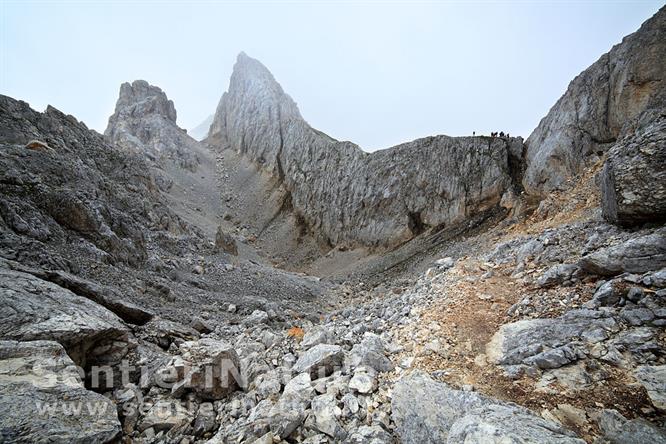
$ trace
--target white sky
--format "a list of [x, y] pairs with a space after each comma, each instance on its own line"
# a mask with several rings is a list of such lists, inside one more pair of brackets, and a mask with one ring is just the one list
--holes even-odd
[[120, 83], [142, 78], [162, 88], [175, 103], [180, 127], [193, 128], [214, 111], [222, 92], [226, 90], [236, 56], [241, 50], [263, 62], [299, 106], [308, 123], [340, 140], [352, 140], [368, 151], [435, 134], [464, 135], [501, 130], [526, 137], [565, 90], [570, 80], [657, 11], [664, 1], [379, 1], [349, 2], [107, 1], [103, 2], [0, 0], [0, 93], [29, 102], [35, 109], [42, 110], [49, 104], [80, 119], [101, 133], [114, 107]]

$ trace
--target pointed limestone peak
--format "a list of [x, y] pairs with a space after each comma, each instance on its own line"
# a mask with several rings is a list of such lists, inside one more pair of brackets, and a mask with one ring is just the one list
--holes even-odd
[[209, 134], [213, 140], [219, 142], [227, 136], [226, 131], [228, 122], [244, 122], [243, 125], [264, 125], [279, 134], [278, 128], [285, 122], [293, 119], [303, 120], [296, 104], [289, 95], [285, 92], [269, 70], [259, 61], [242, 52], [237, 57], [230, 80], [228, 91], [224, 93], [218, 105]]
[[132, 83], [126, 82], [121, 85], [118, 100], [116, 104], [115, 112], [111, 119], [123, 116], [142, 117], [152, 115], [159, 115], [174, 123], [176, 122], [177, 114], [173, 101], [169, 100], [165, 93], [158, 87], [150, 84], [144, 80], [136, 80]]
[[280, 85], [269, 70], [260, 61], [249, 56], [244, 52], [240, 52], [235, 63], [230, 81], [229, 92], [239, 91], [249, 93], [270, 93], [275, 98], [286, 95]]

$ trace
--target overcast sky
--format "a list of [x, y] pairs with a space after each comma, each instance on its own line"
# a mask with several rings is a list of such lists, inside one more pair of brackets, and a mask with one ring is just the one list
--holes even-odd
[[565, 90], [570, 80], [657, 11], [664, 1], [452, 1], [280, 2], [170, 1], [42, 2], [0, 0], [1, 28], [0, 93], [29, 102], [35, 109], [42, 110], [49, 104], [80, 119], [102, 133], [113, 110], [121, 82], [143, 79], [162, 88], [175, 103], [180, 127], [192, 128], [213, 113], [220, 97], [226, 89], [236, 56], [241, 50], [263, 62], [299, 106], [303, 116], [313, 126], [341, 140], [352, 140], [368, 151], [433, 134], [463, 135], [501, 130], [526, 137]]

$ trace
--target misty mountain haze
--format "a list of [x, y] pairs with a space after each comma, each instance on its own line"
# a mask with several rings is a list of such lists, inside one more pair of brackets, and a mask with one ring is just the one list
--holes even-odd
[[[226, 89], [235, 56], [243, 50], [268, 66], [299, 105], [305, 119], [339, 140], [350, 140], [369, 151], [413, 140], [427, 134], [467, 135], [503, 131], [526, 138], [565, 89], [569, 81], [625, 35], [632, 32], [662, 4], [658, 1], [604, 4], [596, 2], [566, 3], [455, 3], [441, 2], [372, 4], [299, 2], [262, 5], [206, 2], [193, 5], [166, 4], [158, 7], [150, 3], [119, 7], [106, 3], [6, 3], [3, 10], [6, 37], [0, 44], [6, 62], [22, 59], [22, 63], [6, 63], [0, 82], [0, 92], [28, 101], [34, 109], [43, 110], [49, 103], [83, 120], [90, 127], [103, 132], [114, 106], [116, 85], [141, 78], [164, 89], [178, 106], [180, 127], [192, 128], [202, 122], [215, 107], [220, 93]], [[55, 38], [44, 39], [30, 29], [47, 28]], [[52, 71], [47, 78], [39, 74], [45, 65]], [[183, 59], [175, 62], [172, 54], [183, 54]], [[88, 63], [79, 63], [84, 54]]]
[[200, 141], [207, 137], [211, 123], [212, 125], [214, 114], [210, 114], [206, 119], [196, 126], [188, 130], [188, 134], [196, 140]]

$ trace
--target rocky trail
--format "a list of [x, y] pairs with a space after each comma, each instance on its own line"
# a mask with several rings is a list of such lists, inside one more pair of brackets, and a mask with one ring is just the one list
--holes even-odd
[[666, 133], [666, 8], [658, 13], [572, 81], [568, 89], [529, 138], [431, 136], [370, 154], [312, 128], [266, 67], [241, 52], [205, 139], [199, 143], [178, 126], [175, 105], [161, 89], [141, 80], [121, 85], [117, 104], [104, 136], [51, 106], [41, 113], [19, 100], [0, 95], [0, 442], [53, 442], [226, 443], [666, 443]]

